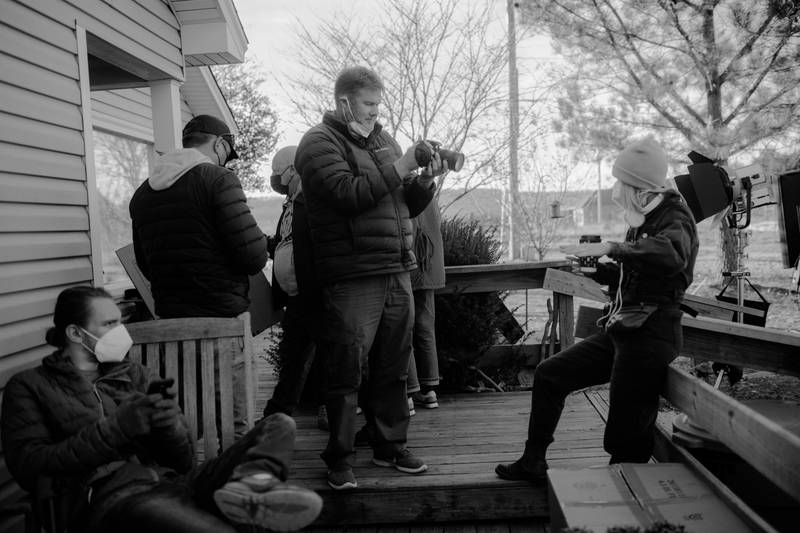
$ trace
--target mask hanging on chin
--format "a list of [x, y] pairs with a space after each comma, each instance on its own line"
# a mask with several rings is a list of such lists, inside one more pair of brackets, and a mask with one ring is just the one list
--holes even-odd
[[372, 132], [373, 130], [363, 125], [356, 120], [351, 107], [349, 101], [345, 96], [338, 99], [342, 117], [347, 124], [348, 132], [353, 138], [367, 138]]
[[79, 328], [96, 341], [94, 349], [89, 348], [86, 344], [81, 343], [87, 350], [95, 356], [100, 363], [115, 362], [121, 362], [125, 357], [133, 344], [133, 341], [124, 325], [121, 324], [111, 329], [99, 338], [82, 328]]

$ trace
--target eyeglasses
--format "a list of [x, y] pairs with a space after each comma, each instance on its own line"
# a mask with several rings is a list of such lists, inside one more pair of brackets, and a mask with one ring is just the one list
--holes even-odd
[[281, 182], [283, 181], [283, 176], [286, 172], [290, 170], [294, 171], [294, 167], [292, 163], [286, 167], [285, 168], [284, 170], [277, 174], [273, 174], [273, 176], [276, 176], [280, 178]]

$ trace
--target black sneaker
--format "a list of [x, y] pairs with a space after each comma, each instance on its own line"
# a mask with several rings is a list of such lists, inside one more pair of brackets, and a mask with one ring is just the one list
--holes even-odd
[[533, 462], [532, 466], [523, 466], [521, 459], [509, 464], [499, 464], [495, 469], [497, 476], [504, 480], [519, 481], [527, 481], [533, 484], [541, 484], [547, 482], [547, 471], [548, 467], [546, 461], [540, 459]]
[[333, 469], [327, 471], [327, 481], [329, 486], [335, 490], [348, 490], [357, 488], [357, 482], [351, 467], [340, 467]]
[[383, 457], [373, 456], [372, 462], [378, 466], [389, 467], [393, 467], [399, 471], [406, 473], [415, 474], [421, 473], [427, 470], [427, 466], [424, 461], [412, 454], [409, 450], [404, 448], [393, 457]]

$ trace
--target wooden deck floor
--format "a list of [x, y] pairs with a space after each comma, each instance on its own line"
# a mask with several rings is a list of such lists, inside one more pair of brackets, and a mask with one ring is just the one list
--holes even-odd
[[[316, 408], [301, 407], [295, 415], [298, 431], [291, 478], [323, 495], [325, 503], [322, 513], [312, 529], [316, 531], [393, 531], [544, 532], [548, 518], [546, 489], [524, 483], [499, 480], [493, 471], [496, 464], [515, 460], [521, 453], [526, 436], [530, 399], [530, 392], [443, 395], [438, 409], [419, 409], [411, 421], [407, 447], [427, 462], [429, 470], [421, 475], [410, 475], [372, 465], [370, 448], [358, 448], [354, 471], [359, 485], [357, 490], [340, 492], [331, 490], [325, 482], [325, 466], [319, 456], [327, 441], [327, 433], [316, 428]], [[579, 393], [569, 397], [553, 444], [547, 454], [550, 467], [579, 467], [606, 464], [609, 456], [602, 449], [603, 421], [592, 401], [593, 393]], [[257, 404], [261, 409], [275, 384], [271, 369], [263, 369]]]

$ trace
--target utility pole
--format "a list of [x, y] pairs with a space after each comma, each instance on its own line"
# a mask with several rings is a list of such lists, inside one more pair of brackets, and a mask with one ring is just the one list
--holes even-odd
[[602, 183], [601, 164], [602, 160], [598, 151], [597, 160], [597, 223], [600, 224], [602, 223]]
[[509, 167], [510, 173], [509, 177], [508, 216], [509, 225], [508, 240], [508, 259], [512, 260], [519, 256], [519, 234], [517, 224], [517, 217], [519, 193], [518, 164], [519, 109], [519, 100], [518, 77], [516, 61], [516, 34], [515, 13], [518, 3], [514, 0], [507, 0], [508, 27], [509, 67], [509, 98], [510, 120], [509, 157]]

